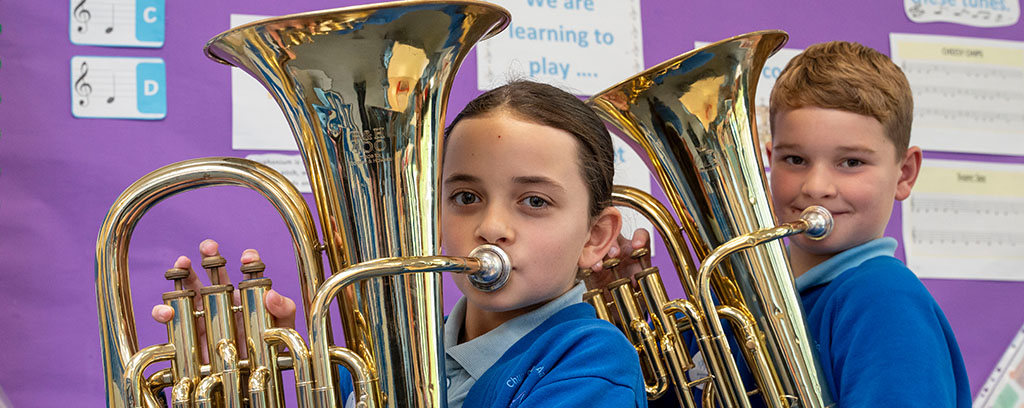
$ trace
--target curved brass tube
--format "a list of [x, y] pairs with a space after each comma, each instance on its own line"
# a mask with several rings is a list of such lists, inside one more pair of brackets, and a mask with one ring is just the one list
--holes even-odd
[[[327, 362], [331, 361], [331, 354], [327, 339], [328, 331], [328, 307], [343, 288], [358, 281], [376, 277], [429, 272], [476, 273], [486, 266], [477, 258], [434, 256], [423, 257], [386, 258], [369, 261], [355, 265], [338, 272], [327, 280], [316, 294], [308, 313], [311, 328], [309, 332], [314, 384], [314, 404], [318, 407], [336, 406], [335, 393], [335, 386], [331, 380], [333, 371]], [[359, 360], [351, 359], [348, 364], [353, 365], [351, 373], [366, 373], [370, 368], [360, 365]], [[380, 396], [366, 394], [356, 396], [358, 400], [371, 399], [380, 400]]]
[[138, 350], [128, 277], [127, 254], [131, 235], [138, 221], [151, 208], [164, 199], [181, 192], [208, 186], [231, 185], [249, 188], [260, 193], [271, 202], [285, 220], [294, 244], [303, 300], [307, 308], [310, 295], [320, 284], [323, 278], [318, 249], [313, 219], [305, 202], [291, 183], [277, 172], [261, 164], [247, 160], [227, 157], [215, 157], [182, 161], [158, 169], [132, 184], [115, 201], [101, 227], [98, 238], [96, 260], [97, 295], [105, 375], [108, 384], [117, 385], [118, 389], [108, 391], [111, 406], [129, 406], [131, 389], [121, 379], [128, 375], [121, 362], [130, 360]]

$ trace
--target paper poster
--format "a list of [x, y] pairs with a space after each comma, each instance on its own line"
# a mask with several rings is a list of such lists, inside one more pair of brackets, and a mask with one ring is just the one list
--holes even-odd
[[[232, 149], [237, 150], [269, 150], [294, 151], [298, 150], [293, 134], [285, 116], [271, 94], [253, 77], [236, 67], [231, 67], [232, 117]], [[271, 16], [232, 14], [230, 18], [230, 27], [235, 27], [266, 18]]]
[[159, 48], [163, 46], [165, 35], [165, 7], [164, 0], [70, 0], [70, 39], [73, 44], [83, 45]]
[[973, 408], [1024, 408], [1024, 326], [1017, 333], [991, 373], [973, 403]]
[[904, 0], [904, 9], [907, 16], [910, 20], [916, 23], [945, 22], [978, 27], [1000, 27], [1011, 26], [1019, 22], [1020, 12], [1019, 0]]
[[892, 60], [903, 69], [910, 83], [914, 98], [914, 119], [911, 142], [926, 150], [1007, 155], [1024, 155], [1024, 143], [1019, 142], [1024, 136], [1024, 42], [894, 33], [890, 35]]
[[902, 203], [903, 241], [908, 266], [920, 277], [929, 278], [1024, 281], [1024, 203], [1024, 165], [926, 159], [911, 196]]
[[167, 113], [166, 88], [166, 71], [164, 61], [159, 58], [142, 58], [83, 56], [76, 56], [71, 59], [70, 74], [72, 113], [75, 118], [110, 118], [155, 120], [164, 118]]
[[487, 90], [506, 83], [511, 79], [526, 78], [559, 86], [579, 95], [593, 95], [644, 70], [639, 0], [491, 0], [510, 11], [514, 18], [506, 30], [476, 46], [478, 89]]

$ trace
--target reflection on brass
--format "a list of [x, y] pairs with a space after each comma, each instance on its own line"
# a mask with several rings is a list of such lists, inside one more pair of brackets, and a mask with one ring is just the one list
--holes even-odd
[[[616, 204], [635, 209], [650, 219], [665, 241], [687, 298], [670, 301], [656, 268], [648, 267], [636, 277], [638, 294], [624, 284], [608, 288], [613, 299], [605, 300], [600, 290], [592, 290], [588, 301], [605, 309], [617, 308], [619, 323], [639, 352], [647, 374], [648, 392], [651, 399], [665, 392], [668, 377], [682, 406], [699, 406], [691, 390], [696, 384], [704, 385], [704, 404], [716, 402], [725, 407], [749, 407], [751, 393], [773, 407], [826, 407], [834, 405], [803, 317], [803, 313], [784, 248], [778, 239], [810, 229], [820, 235], [827, 212], [810, 214], [807, 220], [775, 227], [755, 129], [754, 92], [764, 61], [784, 44], [788, 36], [782, 31], [760, 31], [727, 39], [679, 56], [647, 70], [592, 97], [587, 103], [620, 132], [656, 175], [679, 222], [665, 206], [646, 193], [618, 185], [613, 195]], [[757, 381], [757, 391], [745, 389], [720, 321], [727, 318]], [[679, 330], [692, 330], [711, 377], [689, 379], [686, 374], [694, 365]], [[639, 307], [641, 303], [650, 317], [649, 325]]]
[[[509, 259], [500, 249], [485, 249], [479, 257], [439, 257], [438, 217], [441, 137], [448, 94], [456, 70], [474, 44], [503, 30], [510, 18], [507, 11], [490, 3], [468, 1], [406, 1], [297, 14], [254, 22], [224, 32], [208, 42], [205, 53], [214, 60], [243, 69], [269, 91], [285, 113], [306, 166], [322, 229], [322, 243], [303, 197], [281, 174], [259, 163], [235, 158], [206, 158], [175, 163], [153, 171], [128, 187], [111, 207], [97, 237], [96, 285], [108, 407], [152, 407], [157, 405], [154, 394], [169, 386], [172, 407], [282, 407], [281, 370], [293, 370], [299, 407], [339, 407], [348, 396], [339, 395], [337, 365], [345, 366], [352, 375], [358, 405], [370, 407], [445, 407], [446, 399], [439, 272], [468, 273], [496, 291], [508, 277]], [[292, 329], [274, 328], [261, 300], [272, 284], [260, 265], [245, 265], [245, 280], [238, 285], [242, 305], [231, 304], [233, 286], [215, 284], [200, 290], [204, 312], [193, 315], [192, 291], [182, 290], [180, 270], [165, 275], [176, 287], [163, 298], [176, 314], [167, 327], [170, 342], [138, 349], [127, 267], [127, 251], [132, 231], [143, 214], [155, 204], [179, 192], [215, 185], [237, 185], [258, 191], [279, 211], [289, 231], [296, 253], [308, 344]], [[328, 308], [338, 302], [347, 348], [332, 345]], [[143, 372], [152, 362], [172, 360], [172, 367], [143, 378]], [[205, 320], [208, 337], [199, 340], [195, 320]], [[210, 364], [200, 362], [199, 344], [208, 345]], [[322, 266], [324, 253], [333, 276], [328, 279]], [[213, 273], [224, 264], [216, 259], [208, 265]], [[235, 327], [236, 312], [243, 316], [241, 327]]]

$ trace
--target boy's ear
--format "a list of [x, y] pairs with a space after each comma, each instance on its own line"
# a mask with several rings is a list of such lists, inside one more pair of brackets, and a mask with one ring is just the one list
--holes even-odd
[[613, 243], [615, 243], [622, 228], [622, 216], [618, 209], [614, 207], [607, 207], [597, 216], [590, 228], [588, 240], [586, 241], [582, 252], [578, 261], [578, 266], [582, 268], [589, 268], [604, 258]]
[[896, 189], [895, 199], [901, 201], [908, 198], [919, 174], [922, 161], [922, 150], [917, 146], [910, 146], [902, 159], [898, 164], [900, 173]]
[[765, 143], [765, 150], [767, 158], [769, 163], [771, 163], [772, 153], [772, 145], [769, 141], [769, 143]]

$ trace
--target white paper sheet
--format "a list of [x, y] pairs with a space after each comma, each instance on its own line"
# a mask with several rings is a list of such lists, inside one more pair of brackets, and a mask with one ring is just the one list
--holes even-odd
[[890, 35], [892, 59], [904, 70], [914, 94], [914, 120], [912, 134], [913, 143], [927, 150], [991, 154], [1024, 155], [1024, 143], [1019, 142], [1024, 136], [1024, 42], [894, 33]]
[[1024, 281], [1024, 203], [1024, 165], [938, 160], [924, 160], [919, 178], [910, 198], [902, 203], [903, 237], [908, 266], [921, 278], [1000, 280]]

